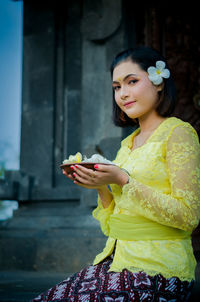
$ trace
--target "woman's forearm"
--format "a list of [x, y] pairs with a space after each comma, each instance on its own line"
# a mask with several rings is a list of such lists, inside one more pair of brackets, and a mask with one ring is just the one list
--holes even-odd
[[106, 208], [109, 206], [113, 199], [113, 195], [112, 194], [106, 185], [105, 186], [101, 186], [103, 187], [97, 189], [99, 197], [100, 197], [103, 207]]

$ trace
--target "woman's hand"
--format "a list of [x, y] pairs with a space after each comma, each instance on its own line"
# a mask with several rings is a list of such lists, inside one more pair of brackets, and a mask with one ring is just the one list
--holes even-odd
[[95, 167], [96, 170], [89, 169], [77, 164], [70, 167], [74, 170], [73, 177], [68, 174], [68, 176], [64, 170], [63, 169], [63, 174], [64, 174], [70, 179], [74, 181], [74, 183], [80, 186], [91, 189], [98, 189], [102, 187], [103, 186], [111, 184], [116, 184], [122, 187], [123, 185], [127, 183], [129, 178], [127, 174], [117, 166], [115, 165], [106, 165], [96, 164]]

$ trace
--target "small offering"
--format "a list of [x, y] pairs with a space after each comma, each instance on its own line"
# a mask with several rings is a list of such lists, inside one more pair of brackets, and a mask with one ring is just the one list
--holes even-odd
[[79, 152], [78, 152], [74, 155], [70, 155], [69, 158], [64, 160], [63, 163], [64, 164], [69, 164], [80, 163], [82, 160], [82, 154]]
[[95, 163], [108, 164], [112, 164], [113, 166], [113, 162], [109, 160], [108, 160], [99, 154], [94, 154], [89, 158], [88, 159], [85, 155], [84, 157], [84, 161], [83, 159], [82, 163]]
[[73, 170], [69, 167], [74, 164], [78, 164], [83, 166], [89, 169], [91, 169], [95, 170], [94, 166], [98, 163], [101, 164], [109, 164], [114, 165], [114, 163], [112, 161], [108, 160], [99, 154], [94, 154], [89, 158], [88, 159], [85, 155], [83, 159], [82, 153], [78, 152], [74, 155], [70, 155], [68, 159], [65, 159], [60, 167], [65, 170], [68, 174], [72, 174], [73, 172]]

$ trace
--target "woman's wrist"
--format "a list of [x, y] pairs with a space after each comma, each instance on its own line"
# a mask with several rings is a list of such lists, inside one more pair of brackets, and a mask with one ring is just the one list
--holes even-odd
[[122, 168], [120, 169], [125, 173], [121, 174], [121, 176], [119, 181], [119, 185], [122, 187], [126, 184], [128, 184], [130, 180], [129, 176], [131, 175], [129, 173], [126, 169]]
[[97, 191], [102, 203], [103, 207], [106, 208], [109, 206], [113, 199], [113, 195], [112, 194], [107, 186], [108, 185], [103, 185], [103, 186], [98, 188]]

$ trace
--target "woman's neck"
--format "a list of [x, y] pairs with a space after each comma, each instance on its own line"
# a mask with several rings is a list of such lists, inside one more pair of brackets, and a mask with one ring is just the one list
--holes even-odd
[[146, 118], [138, 118], [140, 127], [140, 136], [142, 136], [144, 134], [150, 133], [156, 129], [166, 118], [154, 115], [154, 116]]

